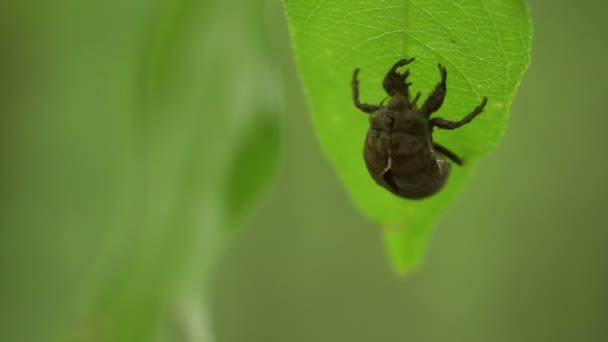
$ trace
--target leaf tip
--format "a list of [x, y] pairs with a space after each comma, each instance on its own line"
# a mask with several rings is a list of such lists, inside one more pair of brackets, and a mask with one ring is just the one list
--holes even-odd
[[418, 270], [424, 257], [426, 249], [426, 239], [421, 239], [413, 234], [412, 229], [401, 224], [397, 227], [393, 226], [385, 226], [384, 237], [387, 252], [388, 256], [391, 261], [393, 270], [398, 276], [404, 277]]

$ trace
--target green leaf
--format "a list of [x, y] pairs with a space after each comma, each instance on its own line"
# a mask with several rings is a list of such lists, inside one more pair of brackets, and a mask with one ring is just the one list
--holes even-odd
[[[344, 0], [284, 0], [298, 66], [307, 96], [317, 134], [323, 149], [333, 164], [356, 204], [365, 215], [385, 226], [385, 239], [389, 255], [397, 272], [405, 273], [419, 266], [429, 240], [432, 226], [465, 184], [472, 167], [479, 158], [493, 150], [499, 141], [507, 124], [508, 112], [516, 90], [529, 63], [531, 43], [531, 24], [526, 4], [521, 0], [387, 0], [383, 1], [371, 0], [352, 1]], [[417, 61], [411, 64], [413, 92], [421, 91], [424, 99], [440, 78], [436, 63], [442, 63], [448, 70], [448, 93], [442, 108], [434, 115], [453, 120], [460, 119], [475, 108], [484, 96], [490, 98], [485, 110], [473, 123], [455, 131], [435, 130], [436, 141], [450, 148], [466, 160], [464, 168], [454, 167], [447, 187], [434, 197], [421, 201], [399, 199], [376, 185], [368, 174], [362, 158], [363, 143], [368, 124], [367, 118], [352, 105], [350, 83], [354, 67], [360, 67], [361, 98], [363, 102], [378, 103], [386, 97], [381, 88], [382, 78], [393, 63], [404, 57], [415, 57]]]
[[[186, 317], [193, 308], [196, 316], [205, 311], [207, 277], [225, 243], [269, 185], [278, 160], [279, 130], [278, 117], [279, 95], [277, 78], [270, 55], [265, 48], [264, 27], [257, 24], [257, 19], [265, 14], [265, 0], [256, 0], [243, 6], [238, 0], [208, 3], [192, 0], [168, 1], [162, 0], [157, 11], [149, 12], [151, 19], [145, 28], [147, 33], [139, 67], [138, 113], [141, 125], [143, 162], [146, 175], [144, 182], [146, 207], [144, 213], [146, 236], [129, 251], [128, 259], [103, 299], [104, 310], [115, 341], [150, 341], [161, 334], [189, 334], [187, 322], [198, 317]], [[256, 139], [256, 134], [265, 134], [264, 139]], [[239, 54], [233, 53], [234, 46], [239, 46]], [[166, 302], [177, 308], [167, 308]], [[128, 317], [139, 317], [136, 322]]]
[[233, 154], [234, 158], [229, 164], [226, 170], [226, 179], [224, 205], [227, 211], [225, 216], [228, 220], [228, 226], [239, 226], [242, 221], [255, 201], [267, 186], [276, 166], [273, 162], [278, 159], [280, 137], [279, 132], [279, 125], [275, 115], [256, 114], [260, 119], [250, 125], [244, 133]]

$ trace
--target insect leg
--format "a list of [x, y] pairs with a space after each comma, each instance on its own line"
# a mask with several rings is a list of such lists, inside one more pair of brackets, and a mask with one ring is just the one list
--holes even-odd
[[415, 109], [417, 107], [417, 103], [421, 95], [421, 94], [422, 93], [418, 92], [415, 97], [413, 101], [412, 100], [412, 105]]
[[384, 106], [384, 104], [388, 99], [390, 97], [388, 97], [384, 98], [380, 103], [380, 106]]
[[487, 102], [487, 98], [484, 97], [481, 104], [477, 107], [474, 110], [459, 121], [455, 122], [447, 120], [440, 118], [434, 118], [429, 121], [432, 127], [436, 127], [444, 129], [448, 129], [450, 130], [458, 128], [470, 122], [478, 115], [482, 112]]
[[446, 86], [447, 74], [447, 70], [440, 64], [438, 64], [439, 69], [441, 76], [441, 80], [422, 106], [419, 111], [423, 116], [427, 118], [431, 116], [431, 114], [439, 109], [443, 103], [446, 95], [447, 90]]
[[381, 108], [381, 106], [361, 103], [359, 97], [359, 83], [357, 77], [360, 69], [356, 68], [354, 72], [352, 81], [351, 86], [352, 84], [352, 96], [355, 106], [365, 113], [371, 113]]
[[433, 145], [436, 151], [437, 151], [444, 155], [458, 165], [462, 165], [463, 164], [463, 160], [453, 152], [443, 146], [436, 143], [433, 144]]
[[412, 83], [406, 83], [406, 80], [410, 73], [408, 69], [402, 74], [398, 73], [397, 70], [398, 68], [409, 64], [415, 60], [415, 58], [410, 59], [403, 59], [395, 63], [389, 70], [384, 79], [383, 84], [384, 89], [388, 95], [393, 96], [395, 92], [401, 93], [405, 95], [409, 98], [408, 87]]

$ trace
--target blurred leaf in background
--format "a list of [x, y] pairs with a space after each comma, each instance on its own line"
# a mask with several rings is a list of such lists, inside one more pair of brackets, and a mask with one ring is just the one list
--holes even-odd
[[[529, 63], [531, 32], [530, 18], [524, 0], [494, 1], [426, 1], [422, 0], [348, 1], [284, 0], [298, 66], [308, 98], [315, 127], [322, 146], [361, 211], [384, 226], [387, 248], [396, 272], [405, 273], [419, 266], [429, 239], [432, 225], [463, 186], [472, 167], [479, 158], [494, 149], [503, 133], [514, 94]], [[464, 167], [453, 167], [451, 178], [443, 192], [422, 201], [404, 201], [375, 184], [369, 175], [363, 161], [362, 151], [368, 120], [353, 105], [350, 90], [353, 69], [361, 67], [360, 77], [362, 102], [379, 103], [386, 97], [380, 85], [387, 70], [397, 61], [406, 57], [415, 57], [417, 61], [408, 66], [412, 71], [413, 91], [421, 91], [424, 99], [440, 79], [436, 63], [442, 63], [448, 70], [448, 94], [442, 107], [436, 115], [456, 122], [470, 112], [487, 96], [490, 100], [483, 113], [473, 123], [454, 132], [437, 130], [434, 136], [436, 141], [454, 151], [466, 160]]]
[[278, 160], [280, 140], [278, 114], [282, 97], [271, 50], [265, 36], [269, 1], [182, 1], [149, 0], [96, 2], [73, 0], [1, 2], [0, 7], [0, 64], [1, 158], [0, 303], [0, 339], [4, 341], [205, 341], [211, 337], [205, 323], [204, 283], [218, 251], [233, 228], [243, 225], [255, 202], [269, 185]]

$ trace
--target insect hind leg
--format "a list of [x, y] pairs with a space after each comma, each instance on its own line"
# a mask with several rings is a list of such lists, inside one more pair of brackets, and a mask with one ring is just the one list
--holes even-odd
[[439, 152], [451, 160], [458, 165], [462, 166], [464, 162], [462, 158], [461, 158], [453, 152], [445, 147], [436, 143], [433, 144], [435, 150]]

